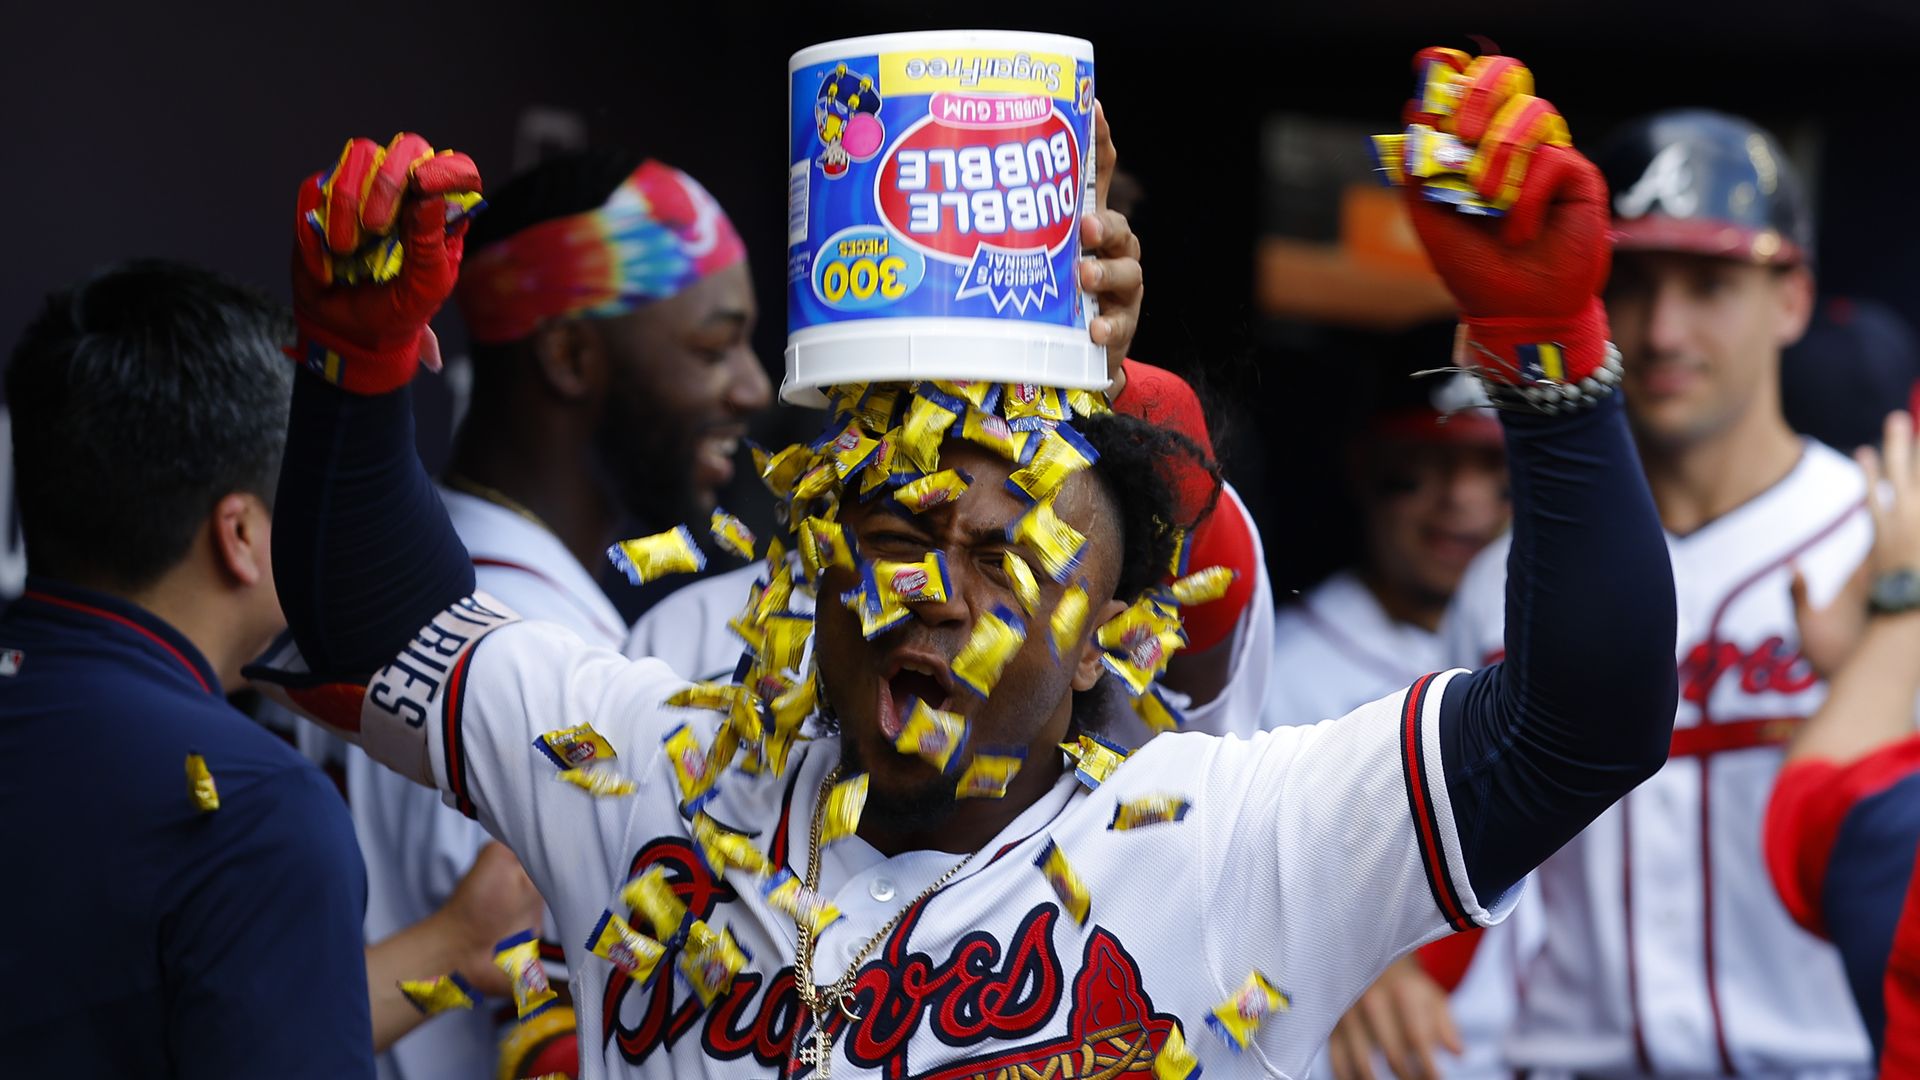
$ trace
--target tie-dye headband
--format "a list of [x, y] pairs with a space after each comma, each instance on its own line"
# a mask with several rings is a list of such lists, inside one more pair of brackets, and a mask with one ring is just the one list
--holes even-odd
[[745, 247], [719, 204], [690, 175], [650, 159], [638, 167], [600, 208], [534, 225], [466, 255], [456, 296], [475, 343], [498, 344], [529, 338], [545, 320], [572, 315], [603, 317], [625, 314], [649, 302], [671, 297], [704, 277], [743, 260]]

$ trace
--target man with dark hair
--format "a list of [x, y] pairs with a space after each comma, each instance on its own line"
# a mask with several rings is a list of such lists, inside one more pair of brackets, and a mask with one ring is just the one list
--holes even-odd
[[132, 262], [52, 297], [15, 348], [6, 378], [30, 581], [0, 624], [0, 808], [8, 822], [11, 887], [0, 891], [0, 920], [13, 929], [0, 1011], [10, 1073], [134, 1077], [371, 1077], [372, 1038], [359, 921], [365, 879], [345, 808], [331, 783], [283, 742], [229, 706], [221, 694], [241, 685], [240, 669], [282, 626], [269, 556], [270, 518], [291, 384], [280, 348], [291, 331], [283, 310], [206, 272], [162, 262]]
[[[786, 448], [762, 472], [786, 498], [792, 532], [748, 628], [763, 640], [742, 683], [692, 687], [660, 664], [589, 647], [563, 628], [522, 620], [484, 594], [412, 451], [407, 386], [462, 254], [446, 227], [448, 200], [479, 188], [472, 162], [425, 147], [381, 160], [370, 145], [351, 145], [332, 175], [379, 174], [364, 190], [308, 178], [299, 205], [325, 208], [328, 242], [301, 230], [295, 283], [306, 358], [292, 406], [276, 554], [293, 635], [316, 676], [339, 686], [327, 715], [384, 765], [431, 784], [520, 853], [563, 930], [578, 993], [583, 1075], [966, 1076], [1048, 1069], [1062, 1060], [1171, 1075], [1300, 1075], [1344, 1008], [1393, 957], [1448, 932], [1503, 918], [1521, 876], [1661, 763], [1675, 697], [1670, 570], [1614, 388], [1619, 366], [1597, 296], [1607, 265], [1604, 185], [1511, 58], [1459, 59], [1459, 125], [1480, 199], [1508, 197], [1503, 221], [1465, 216], [1407, 177], [1416, 228], [1465, 317], [1469, 365], [1502, 404], [1513, 476], [1516, 626], [1504, 663], [1428, 676], [1337, 721], [1238, 738], [1162, 736], [1126, 758], [1072, 736], [1076, 693], [1122, 678], [1136, 710], [1169, 727], [1168, 702], [1152, 687], [1179, 636], [1177, 611], [1226, 587], [1217, 574], [1124, 594], [1130, 567], [1156, 565], [1182, 523], [1207, 529], [1187, 482], [1156, 458], [1162, 485], [1101, 473], [1101, 454], [1151, 439], [1140, 417], [1105, 418], [1095, 391], [1067, 392], [1023, 448], [1008, 421], [1019, 391], [934, 370], [909, 381], [827, 387], [838, 408], [822, 439]], [[337, 284], [336, 265], [388, 234], [405, 247], [399, 280], [380, 286]], [[672, 534], [629, 549], [648, 573], [677, 564]], [[806, 587], [821, 600], [812, 616], [792, 616], [781, 593]]]

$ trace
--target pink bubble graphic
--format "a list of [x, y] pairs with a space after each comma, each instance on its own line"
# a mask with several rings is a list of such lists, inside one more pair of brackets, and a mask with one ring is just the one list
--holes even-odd
[[853, 160], [865, 160], [877, 153], [884, 138], [884, 128], [876, 117], [868, 113], [854, 113], [847, 121], [842, 138], [842, 147]]

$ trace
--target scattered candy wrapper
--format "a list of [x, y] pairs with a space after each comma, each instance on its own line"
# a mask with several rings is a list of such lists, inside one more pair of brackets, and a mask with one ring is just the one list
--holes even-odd
[[856, 832], [868, 796], [869, 776], [862, 773], [853, 777], [840, 780], [826, 793], [820, 842], [823, 847]]
[[1173, 654], [1186, 644], [1178, 615], [1165, 612], [1146, 597], [1111, 618], [1096, 631], [1096, 638], [1102, 649], [1101, 658], [1102, 664], [1124, 681], [1130, 693], [1136, 697], [1146, 692], [1149, 686], [1166, 668]]
[[1067, 407], [1059, 389], [1053, 387], [1027, 383], [1015, 383], [1006, 385], [1002, 400], [1002, 411], [1009, 423], [1014, 424], [1035, 420], [1063, 422], [1067, 419]]
[[539, 941], [533, 930], [525, 930], [502, 940], [495, 946], [493, 963], [506, 974], [512, 986], [518, 1017], [523, 1020], [551, 1006], [558, 996], [551, 987], [539, 955]]
[[1019, 651], [1025, 639], [1025, 622], [1016, 611], [1002, 604], [978, 617], [969, 640], [952, 662], [951, 671], [955, 679], [974, 693], [984, 698], [991, 694], [1008, 664]]
[[1118, 804], [1108, 827], [1109, 831], [1126, 831], [1164, 823], [1183, 821], [1190, 808], [1190, 802], [1182, 796], [1155, 794], [1125, 801]]
[[617, 756], [611, 744], [588, 723], [542, 733], [532, 744], [561, 769], [572, 769], [614, 760]]
[[746, 967], [749, 959], [727, 929], [714, 930], [704, 921], [694, 920], [690, 925], [676, 961], [676, 968], [703, 1007], [712, 1005], [715, 999], [730, 987], [735, 976]]
[[650, 980], [666, 952], [666, 946], [636, 930], [614, 911], [606, 909], [596, 922], [587, 942], [588, 951], [607, 960], [637, 984], [644, 984]]
[[689, 914], [688, 908], [677, 896], [668, 880], [665, 866], [656, 864], [623, 886], [620, 893], [620, 901], [644, 919], [660, 942], [673, 942], [682, 931]]
[[718, 777], [718, 770], [712, 767], [708, 753], [700, 746], [696, 732], [686, 723], [673, 728], [662, 741], [682, 795], [682, 805], [690, 812], [699, 808], [710, 796]]
[[916, 697], [894, 746], [902, 753], [919, 757], [944, 773], [948, 771], [965, 740], [967, 724], [961, 714], [935, 709]]
[[909, 482], [894, 490], [893, 498], [917, 515], [956, 500], [967, 491], [971, 483], [971, 475], [962, 470], [946, 469]]
[[915, 394], [900, 430], [900, 448], [922, 473], [933, 473], [939, 470], [939, 447], [948, 429], [968, 411], [968, 403], [930, 388], [924, 388]]
[[788, 870], [784, 870], [763, 885], [763, 896], [770, 905], [794, 918], [797, 924], [805, 922], [816, 937], [827, 926], [842, 916], [838, 908], [814, 892], [805, 888], [800, 879]]
[[755, 556], [756, 538], [751, 530], [737, 517], [716, 507], [710, 518], [710, 534], [719, 547], [744, 560], [752, 560]]
[[920, 562], [902, 562], [877, 561], [870, 564], [867, 581], [869, 606], [881, 606], [893, 602], [905, 604], [922, 603], [946, 603], [950, 594], [950, 576], [944, 554], [937, 550], [929, 552]]
[[1049, 645], [1056, 662], [1067, 662], [1080, 642], [1090, 610], [1090, 598], [1085, 582], [1081, 581], [1065, 588], [1049, 618]]
[[956, 798], [1003, 798], [1012, 781], [1024, 765], [1026, 754], [1026, 747], [1008, 747], [989, 752], [976, 753], [962, 773], [956, 785]]
[[1007, 526], [1006, 533], [1008, 539], [1025, 545], [1039, 557], [1042, 569], [1056, 582], [1066, 582], [1079, 567], [1087, 545], [1086, 537], [1060, 518], [1055, 511], [1052, 492], [1040, 499], [1023, 515]]
[[1236, 571], [1227, 566], [1213, 566], [1196, 572], [1173, 582], [1167, 590], [1179, 605], [1190, 606], [1213, 602], [1223, 597], [1231, 586], [1236, 576]]
[[1146, 691], [1131, 699], [1131, 706], [1147, 728], [1156, 734], [1181, 730], [1186, 726], [1186, 719], [1183, 712], [1167, 701], [1158, 685], [1148, 687]]
[[969, 410], [961, 425], [961, 434], [964, 439], [991, 450], [1011, 462], [1020, 463], [1037, 442], [1037, 436], [1014, 429], [1010, 422], [998, 416], [978, 410]]
[[746, 835], [722, 827], [704, 813], [697, 813], [692, 820], [692, 834], [704, 860], [716, 876], [724, 880], [730, 871], [741, 871], [752, 876], [765, 876], [773, 873], [774, 867]]
[[1010, 550], [1003, 553], [1003, 566], [1018, 600], [1026, 614], [1030, 617], [1036, 613], [1040, 599], [1040, 586], [1030, 566], [1016, 553]]
[[1064, 909], [1080, 925], [1085, 926], [1090, 913], [1090, 896], [1084, 883], [1069, 864], [1063, 852], [1050, 836], [1033, 862], [1055, 891]]
[[439, 976], [432, 980], [401, 980], [397, 985], [406, 999], [425, 1015], [429, 1016], [455, 1009], [472, 1009], [483, 998], [465, 979], [456, 973]]
[[1075, 776], [1090, 790], [1097, 789], [1129, 755], [1126, 750], [1096, 734], [1082, 734], [1075, 743], [1061, 743], [1061, 748], [1075, 763]]
[[185, 758], [185, 772], [189, 794], [197, 809], [204, 814], [219, 810], [220, 805], [217, 787], [203, 756], [197, 753], [188, 753]]
[[1152, 1066], [1153, 1080], [1196, 1080], [1203, 1073], [1197, 1057], [1187, 1043], [1181, 1026], [1176, 1022], [1168, 1032], [1165, 1040], [1153, 1059]]
[[607, 549], [608, 560], [636, 586], [673, 574], [697, 572], [705, 567], [705, 555], [697, 546], [691, 530], [682, 525], [662, 533], [636, 539], [622, 541]]
[[624, 797], [632, 794], [639, 789], [633, 781], [610, 770], [594, 768], [575, 768], [564, 770], [556, 774], [556, 779], [575, 785], [597, 797]]
[[1275, 987], [1259, 972], [1254, 970], [1233, 996], [1212, 1010], [1207, 1019], [1208, 1026], [1223, 1038], [1234, 1052], [1242, 1052], [1251, 1041], [1264, 1019], [1271, 1014], [1290, 1009], [1290, 997]]
[[1025, 502], [1039, 502], [1056, 493], [1070, 476], [1089, 467], [1098, 460], [1099, 454], [1071, 426], [1059, 425], [1047, 429], [1040, 437], [1040, 441], [1029, 461], [1010, 475], [1006, 482], [1007, 489]]

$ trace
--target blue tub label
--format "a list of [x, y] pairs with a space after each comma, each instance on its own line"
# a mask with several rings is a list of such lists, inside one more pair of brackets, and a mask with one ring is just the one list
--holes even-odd
[[1064, 55], [1003, 49], [940, 49], [844, 57], [802, 68], [793, 74], [789, 190], [789, 331], [872, 318], [967, 317], [1084, 329], [1088, 314], [1073, 266], [1079, 254], [1078, 218], [1092, 202], [1093, 64]]

